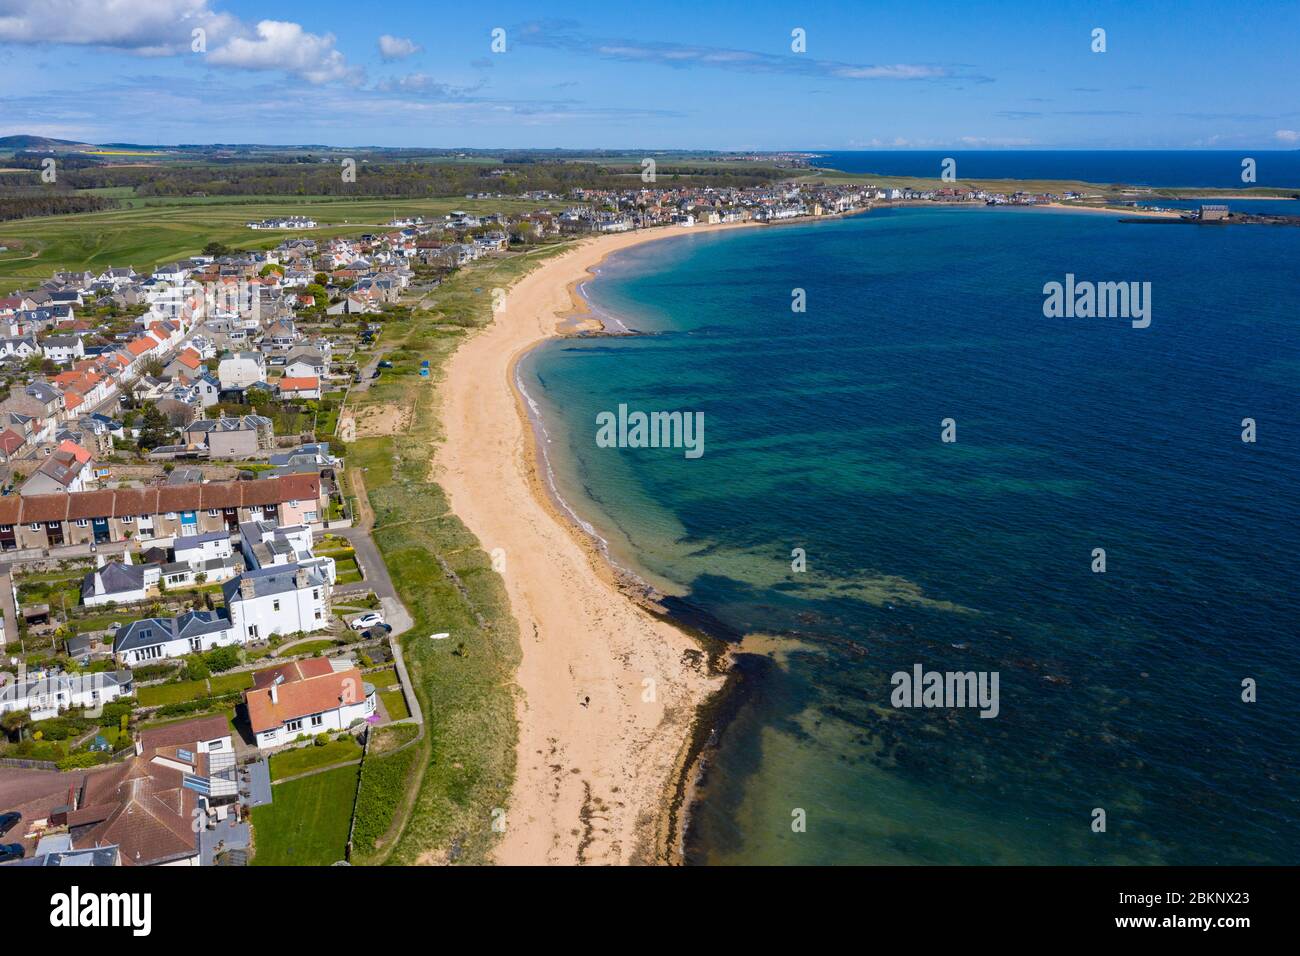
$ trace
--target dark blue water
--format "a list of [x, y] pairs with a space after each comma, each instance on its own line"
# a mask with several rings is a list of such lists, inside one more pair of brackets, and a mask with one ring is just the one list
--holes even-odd
[[[655, 336], [550, 343], [524, 365], [525, 380], [551, 422], [561, 487], [608, 535], [616, 555], [675, 593], [674, 602], [749, 635], [738, 711], [717, 740], [689, 836], [693, 862], [1080, 863], [1296, 863], [1300, 858], [1296, 728], [1300, 717], [1300, 601], [1294, 579], [1300, 553], [1300, 228], [1125, 225], [1103, 215], [939, 207], [885, 210], [838, 222], [682, 237], [642, 246], [613, 257], [589, 291], [597, 305]], [[694, 461], [671, 449], [596, 448], [595, 415], [618, 407], [705, 412], [706, 453]], [[1045, 319], [1042, 286], [1071, 272], [1081, 279], [1152, 282], [1152, 325], [1143, 330], [1122, 319]], [[989, 720], [968, 709], [904, 710], [890, 705], [891, 673], [924, 668], [999, 673], [1001, 713]], [[1241, 442], [1242, 418], [1257, 419], [1259, 442]], [[808, 312], [790, 312], [794, 287], [807, 291]], [[957, 443], [940, 442], [944, 418], [957, 421]], [[1258, 681], [1259, 702], [1242, 702], [1241, 682]], [[1089, 568], [1096, 547], [1108, 553], [1104, 575]], [[1095, 808], [1107, 812], [1106, 833], [1091, 831]], [[791, 570], [792, 549], [806, 552], [807, 571]], [[807, 832], [790, 828], [802, 810]]]
[[[1037, 179], [1070, 180], [1104, 184], [1176, 187], [1242, 188], [1257, 186], [1300, 189], [1300, 150], [1203, 150], [992, 150], [970, 151], [936, 150], [881, 150], [819, 153], [816, 165], [845, 172], [932, 178], [940, 177], [944, 158], [955, 158], [958, 179]], [[1256, 160], [1256, 183], [1242, 183], [1242, 160], [1248, 157]]]

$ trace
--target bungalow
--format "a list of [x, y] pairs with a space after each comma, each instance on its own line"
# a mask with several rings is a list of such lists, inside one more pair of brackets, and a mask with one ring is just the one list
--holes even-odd
[[28, 711], [34, 720], [49, 719], [70, 708], [93, 708], [123, 696], [130, 696], [134, 690], [131, 671], [124, 670], [110, 673], [71, 674], [55, 671], [40, 672], [38, 676], [30, 676], [0, 687], [0, 714], [16, 711]]
[[286, 360], [284, 375], [291, 377], [322, 377], [328, 372], [328, 361], [321, 353], [313, 350], [301, 349], [290, 353]]
[[255, 677], [255, 687], [245, 692], [245, 707], [259, 749], [272, 749], [291, 742], [299, 737], [346, 729], [356, 722], [365, 720], [375, 713], [377, 705], [375, 686], [364, 682], [360, 670], [354, 667], [335, 672], [325, 659], [316, 659]]
[[214, 611], [189, 611], [175, 618], [149, 618], [134, 621], [118, 629], [114, 639], [113, 650], [119, 663], [132, 667], [158, 659], [183, 657], [189, 654], [208, 651], [216, 647], [244, 643], [228, 618]]
[[321, 395], [320, 380], [317, 376], [294, 377], [286, 376], [279, 380], [277, 387], [281, 399], [319, 399]]
[[102, 554], [98, 556], [98, 567], [86, 575], [82, 582], [81, 592], [83, 606], [93, 607], [111, 604], [131, 604], [143, 602], [151, 595], [157, 593], [162, 576], [161, 564], [153, 563], [133, 564], [129, 550], [123, 552], [123, 560], [119, 562], [106, 562]]

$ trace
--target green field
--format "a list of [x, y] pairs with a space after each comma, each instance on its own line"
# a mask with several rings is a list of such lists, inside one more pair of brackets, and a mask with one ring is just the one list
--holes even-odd
[[328, 865], [344, 859], [358, 777], [358, 767], [348, 766], [273, 786], [273, 803], [252, 810], [255, 852], [252, 865]]
[[[516, 200], [470, 200], [461, 198], [324, 200], [299, 197], [212, 197], [192, 200], [150, 200], [154, 204], [101, 212], [0, 222], [0, 245], [10, 249], [0, 255], [0, 293], [38, 284], [57, 270], [102, 269], [108, 266], [132, 266], [140, 272], [176, 258], [198, 254], [208, 242], [218, 241], [237, 248], [269, 249], [292, 235], [306, 235], [318, 240], [339, 235], [356, 235], [381, 229], [395, 214], [441, 216], [453, 210], [506, 213], [537, 208], [540, 204]], [[244, 223], [281, 215], [313, 216], [323, 227], [301, 233], [289, 231], [252, 231]]]

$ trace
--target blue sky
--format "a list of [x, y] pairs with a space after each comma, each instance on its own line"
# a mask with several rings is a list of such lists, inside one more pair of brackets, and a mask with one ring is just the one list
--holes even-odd
[[[0, 0], [0, 134], [27, 132], [86, 141], [316, 143], [333, 145], [620, 148], [808, 149], [1053, 147], [1068, 148], [1217, 147], [1300, 148], [1300, 2], [1043, 2], [775, 3], [758, 0], [742, 3], [435, 3], [430, 0], [265, 2], [245, 0]], [[491, 51], [493, 28], [505, 29], [505, 53]], [[1106, 30], [1106, 52], [1092, 52], [1094, 27]], [[793, 29], [806, 31], [806, 52], [791, 51]], [[191, 50], [194, 28], [205, 30], [206, 51]]]

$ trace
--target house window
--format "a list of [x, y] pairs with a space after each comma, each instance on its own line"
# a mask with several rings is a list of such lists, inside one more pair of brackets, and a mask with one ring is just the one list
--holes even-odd
[[120, 518], [123, 523], [130, 524], [134, 522], [134, 516], [130, 515], [125, 515]]
[[248, 625], [248, 637], [255, 639], [258, 637], [258, 625]]
[[215, 517], [218, 516], [218, 509], [209, 509], [207, 514], [211, 517]]
[[152, 633], [151, 629], [142, 629], [139, 635], [141, 639], [147, 639], [151, 637]]
[[313, 590], [312, 595], [313, 600], [319, 600], [320, 592], [318, 588]]
[[278, 730], [268, 730], [264, 735], [267, 740], [275, 739], [278, 735]]
[[29, 525], [29, 529], [32, 531], [38, 531], [41, 529], [41, 525], [38, 521]]
[[311, 726], [316, 727], [320, 727], [323, 723], [323, 715], [318, 714], [312, 716], [311, 721]]
[[82, 528], [86, 527], [88, 523], [87, 519], [83, 518], [77, 518], [75, 522], [76, 527]]
[[280, 601], [276, 598], [273, 602], [273, 611], [276, 612], [280, 611]]
[[220, 738], [208, 742], [207, 746], [209, 751], [214, 751], [221, 750], [224, 746], [224, 740]]
[[177, 513], [173, 511], [167, 513], [166, 517], [170, 520], [175, 520], [177, 516]]
[[291, 733], [301, 730], [302, 726], [302, 719], [298, 719], [287, 722], [285, 730]]
[[315, 619], [317, 620], [321, 620], [322, 618], [322, 613], [319, 609], [315, 613]]
[[309, 511], [304, 513], [304, 519], [308, 521], [313, 521], [317, 520], [317, 511]]

